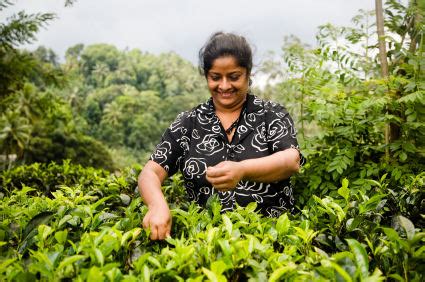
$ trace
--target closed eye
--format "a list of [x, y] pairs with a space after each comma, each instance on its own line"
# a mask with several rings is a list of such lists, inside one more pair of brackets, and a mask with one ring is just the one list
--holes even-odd
[[218, 81], [222, 78], [220, 76], [216, 75], [209, 75], [209, 78], [214, 81]]

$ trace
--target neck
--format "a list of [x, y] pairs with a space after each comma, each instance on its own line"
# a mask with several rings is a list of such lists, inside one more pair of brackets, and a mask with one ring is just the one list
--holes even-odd
[[216, 104], [213, 99], [214, 106], [216, 114], [233, 114], [237, 113], [239, 115], [242, 109], [247, 98], [248, 97], [244, 97], [246, 98], [234, 105], [232, 105], [228, 107], [223, 107], [219, 105]]

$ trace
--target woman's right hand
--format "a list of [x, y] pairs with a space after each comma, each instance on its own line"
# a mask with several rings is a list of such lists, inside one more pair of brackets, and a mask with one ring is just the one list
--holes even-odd
[[172, 221], [171, 214], [168, 205], [165, 203], [158, 206], [150, 207], [143, 220], [143, 227], [150, 230], [150, 239], [155, 240], [163, 240], [170, 236]]
[[169, 236], [170, 236], [171, 226], [172, 222], [170, 210], [161, 189], [161, 185], [167, 176], [167, 171], [158, 164], [152, 161], [148, 161], [139, 176], [138, 186], [142, 197], [148, 207], [148, 211], [145, 216], [142, 223], [143, 227], [150, 230], [150, 238], [153, 240], [162, 240]]

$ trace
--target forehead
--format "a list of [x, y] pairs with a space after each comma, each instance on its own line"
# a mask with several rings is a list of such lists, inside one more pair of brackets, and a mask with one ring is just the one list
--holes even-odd
[[220, 73], [224, 73], [235, 72], [239, 71], [240, 72], [244, 72], [246, 69], [243, 67], [239, 66], [236, 59], [232, 56], [223, 56], [225, 57], [220, 57], [214, 60], [211, 68], [208, 72]]

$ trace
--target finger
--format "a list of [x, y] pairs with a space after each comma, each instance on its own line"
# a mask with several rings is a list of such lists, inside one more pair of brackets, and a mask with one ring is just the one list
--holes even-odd
[[209, 182], [215, 187], [216, 186], [225, 184], [230, 185], [232, 183], [232, 179], [231, 179], [227, 176], [221, 176], [219, 177], [212, 177]]
[[214, 166], [216, 168], [220, 168], [224, 166], [229, 162], [227, 161], [223, 161]]
[[233, 189], [232, 185], [229, 183], [224, 183], [222, 184], [218, 184], [213, 186], [215, 189], [221, 192], [225, 192]]
[[150, 237], [151, 240], [158, 240], [158, 230], [156, 226], [152, 226], [151, 224], [150, 228], [151, 232]]
[[167, 227], [168, 226], [160, 226], [158, 229], [158, 239], [161, 240], [165, 239], [167, 236], [168, 233], [169, 235], [169, 231]]
[[228, 171], [228, 169], [222, 168], [215, 168], [212, 170], [207, 170], [207, 171], [206, 175], [210, 177], [220, 177], [226, 175]]
[[143, 219], [142, 224], [142, 225], [144, 229], [148, 229], [149, 227], [149, 216], [147, 213]]
[[208, 167], [206, 172], [206, 176], [210, 177], [214, 177], [219, 176], [219, 173], [218, 173], [216, 168], [214, 167]]

